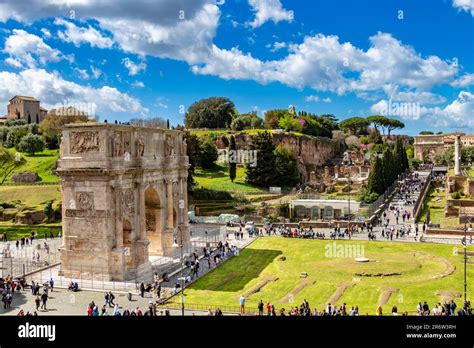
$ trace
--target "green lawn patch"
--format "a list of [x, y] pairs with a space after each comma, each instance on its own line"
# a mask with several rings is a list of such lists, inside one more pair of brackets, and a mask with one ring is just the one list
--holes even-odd
[[[27, 163], [18, 168], [10, 174], [5, 183], [13, 183], [12, 176], [13, 175], [18, 172], [29, 171], [33, 171], [37, 172], [43, 182], [53, 183], [59, 182], [59, 176], [53, 175], [52, 170], [55, 166], [56, 162], [59, 157], [59, 150], [47, 150], [47, 149], [32, 156], [28, 155], [25, 153], [21, 153], [22, 157], [26, 158]], [[13, 148], [11, 151], [16, 152]]]
[[28, 186], [0, 186], [0, 203], [7, 202], [19, 202], [22, 206], [34, 208], [35, 207], [42, 207], [48, 201], [53, 200], [57, 204], [61, 201], [60, 185], [30, 185]]
[[264, 193], [268, 191], [261, 188], [245, 183], [245, 168], [241, 167], [237, 167], [236, 178], [232, 183], [229, 177], [228, 171], [228, 166], [218, 163], [213, 169], [196, 169], [194, 176], [194, 178], [198, 185], [208, 189], [220, 191], [225, 191], [235, 193], [239, 192], [246, 193]]
[[[391, 242], [341, 241], [295, 239], [275, 237], [261, 237], [233, 258], [198, 280], [185, 291], [186, 303], [197, 304], [214, 308], [221, 306], [237, 307], [239, 297], [243, 294], [249, 294], [247, 301], [248, 313], [256, 311], [258, 301], [271, 302], [277, 309], [301, 304], [306, 298], [313, 308], [323, 309], [330, 298], [338, 298], [336, 305], [341, 305], [345, 302], [349, 306], [358, 305], [361, 313], [374, 315], [380, 298], [387, 302], [383, 307], [385, 313], [389, 313], [392, 306], [397, 305], [399, 312], [408, 311], [413, 314], [419, 301], [427, 301], [431, 307], [441, 299], [435, 293], [439, 291], [463, 292], [463, 256], [453, 252], [453, 245]], [[378, 261], [361, 263], [353, 260], [362, 252], [364, 257]], [[468, 280], [474, 276], [474, 266], [468, 263]], [[341, 246], [347, 250], [345, 254], [333, 254]], [[388, 289], [395, 289], [388, 298], [385, 293]], [[307, 272], [307, 278], [300, 278], [302, 272]], [[460, 306], [463, 301], [459, 297], [456, 301]], [[171, 301], [180, 302], [177, 297]], [[283, 262], [281, 256], [286, 258]]]

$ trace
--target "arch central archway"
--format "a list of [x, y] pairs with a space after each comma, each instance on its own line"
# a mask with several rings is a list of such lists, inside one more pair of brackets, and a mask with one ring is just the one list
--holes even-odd
[[131, 224], [128, 220], [124, 219], [122, 223], [123, 229], [123, 246], [125, 249], [125, 262], [128, 267], [132, 266], [132, 259], [131, 255], [130, 250], [132, 246], [132, 238], [133, 240], [132, 232], [132, 228]]
[[162, 235], [161, 212], [160, 199], [157, 191], [152, 187], [150, 187], [145, 190], [145, 209], [146, 231], [147, 238], [150, 242], [149, 249], [149, 255], [160, 255], [162, 251], [162, 241], [161, 237]]

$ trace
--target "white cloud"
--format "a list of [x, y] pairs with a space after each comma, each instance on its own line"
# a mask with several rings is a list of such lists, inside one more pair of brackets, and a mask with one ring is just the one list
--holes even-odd
[[[112, 39], [106, 37], [103, 45], [108, 46], [113, 42], [124, 51], [143, 57], [149, 56], [180, 60], [189, 63], [194, 73], [215, 75], [225, 79], [254, 80], [263, 84], [277, 82], [300, 89], [306, 88], [343, 94], [351, 92], [368, 99], [378, 100], [388, 93], [388, 86], [394, 85], [402, 93], [410, 93], [430, 102], [441, 102], [441, 98], [430, 92], [431, 87], [451, 82], [458, 72], [458, 68], [436, 56], [423, 56], [412, 48], [386, 33], [378, 33], [370, 38], [370, 45], [367, 50], [358, 48], [349, 42], [341, 42], [337, 36], [320, 34], [306, 37], [298, 44], [286, 44], [289, 53], [283, 59], [263, 61], [238, 48], [224, 49], [213, 44], [221, 13], [214, 0], [160, 0], [159, 4], [146, 0], [102, 2], [84, 0], [76, 3], [74, 9], [80, 12], [83, 21], [94, 18], [98, 24], [82, 28], [65, 20], [58, 20], [71, 25], [74, 30], [97, 30], [99, 43], [105, 29], [111, 33]], [[69, 0], [23, 0], [0, 4], [0, 20], [11, 18], [26, 22], [38, 19], [63, 16], [67, 10], [72, 8]], [[291, 12], [284, 9], [279, 1], [248, 0], [256, 15], [251, 25], [258, 26], [268, 21], [291, 20]], [[67, 38], [78, 43], [95, 41], [80, 35], [74, 41], [73, 36]], [[407, 94], [403, 98], [411, 97]]]
[[319, 96], [315, 95], [310, 95], [305, 97], [305, 101], [310, 102], [319, 102], [320, 100]]
[[286, 42], [274, 42], [273, 46], [272, 44], [265, 45], [268, 49], [269, 47], [271, 52], [275, 52], [283, 48], [287, 47], [287, 46]]
[[466, 91], [461, 91], [455, 100], [443, 107], [438, 106], [434, 107], [421, 106], [418, 102], [413, 102], [386, 100], [381, 100], [377, 103], [371, 106], [370, 111], [373, 113], [400, 117], [409, 120], [416, 120], [423, 119], [435, 127], [445, 127], [474, 128], [474, 94]]
[[258, 27], [262, 25], [266, 22], [270, 20], [276, 23], [281, 21], [285, 21], [292, 22], [293, 18], [293, 12], [284, 9], [280, 1], [281, 0], [249, 0], [249, 4], [252, 8], [255, 13], [255, 17], [252, 22], [246, 23], [250, 26], [254, 28]]
[[440, 95], [431, 92], [425, 91], [418, 89], [408, 89], [400, 90], [399, 86], [391, 84], [386, 84], [383, 89], [387, 97], [395, 101], [402, 102], [416, 102], [422, 104], [435, 104], [444, 103], [446, 100], [446, 98]]
[[145, 86], [143, 82], [141, 81], [134, 81], [131, 85], [136, 88], [143, 88]]
[[90, 69], [91, 69], [92, 76], [94, 79], [98, 79], [102, 74], [102, 71], [98, 68], [96, 68], [92, 65], [90, 65]]
[[77, 73], [78, 73], [80, 78], [83, 79], [87, 80], [91, 78], [90, 77], [86, 69], [82, 69], [75, 67], [73, 70]]
[[466, 91], [461, 91], [455, 100], [443, 108], [438, 107], [432, 108], [421, 108], [421, 112], [422, 116], [429, 118], [431, 123], [438, 127], [446, 127], [469, 128], [474, 129], [474, 94]]
[[[198, 74], [207, 74], [216, 75], [225, 79], [255, 80], [261, 83], [279, 82], [289, 86], [301, 89], [308, 87], [317, 90], [334, 92], [340, 94], [344, 94], [352, 91], [358, 93], [362, 92], [373, 93], [384, 89], [388, 85], [393, 85], [410, 90], [416, 89], [420, 91], [428, 90], [434, 86], [449, 83], [458, 71], [457, 67], [435, 56], [429, 56], [424, 58], [409, 46], [403, 44], [390, 34], [378, 33], [370, 38], [371, 45], [367, 51], [358, 48], [348, 42], [341, 43], [338, 37], [333, 35], [327, 36], [321, 34], [305, 37], [303, 42], [299, 44], [290, 44], [289, 49], [290, 53], [285, 57], [279, 60], [262, 61], [234, 47], [230, 50], [222, 49], [214, 45], [206, 63], [192, 66], [192, 71]], [[429, 96], [434, 99], [434, 95]]]
[[22, 68], [23, 66], [23, 65], [19, 60], [9, 57], [7, 58], [3, 61], [7, 64], [17, 68]]
[[[158, 18], [147, 21], [146, 19], [126, 18], [115, 19], [103, 18], [98, 19], [102, 26], [113, 33], [114, 37], [124, 51], [140, 55], [150, 55], [156, 57], [182, 60], [192, 64], [204, 61], [209, 54], [219, 21], [220, 13], [219, 9], [211, 0], [189, 1], [181, 1], [181, 7], [176, 7], [180, 1], [170, 1], [168, 5], [159, 6], [163, 13], [157, 14]], [[186, 19], [180, 20], [178, 16], [179, 11], [184, 11]], [[167, 13], [174, 9], [175, 13]], [[163, 17], [166, 12], [169, 17]]]
[[42, 32], [44, 37], [46, 38], [50, 38], [52, 36], [50, 31], [48, 29], [44, 28], [42, 28], [41, 31]]
[[310, 95], [305, 97], [305, 101], [310, 102], [321, 102], [319, 101], [326, 103], [331, 103], [332, 101], [333, 100], [329, 97], [321, 98], [317, 95]]
[[463, 11], [470, 12], [473, 17], [474, 15], [474, 1], [472, 0], [453, 0], [453, 7], [459, 8], [459, 9]]
[[14, 29], [12, 35], [8, 36], [5, 42], [5, 47], [3, 51], [9, 55], [11, 59], [7, 62], [15, 67], [26, 66], [33, 69], [37, 64], [37, 59], [41, 64], [45, 64], [48, 62], [59, 62], [63, 57], [60, 51], [52, 48], [44, 42], [42, 38], [19, 29]]
[[96, 29], [91, 26], [83, 27], [78, 27], [73, 23], [60, 18], [57, 18], [54, 22], [55, 25], [67, 27], [65, 31], [58, 31], [57, 36], [62, 40], [66, 42], [71, 43], [78, 47], [83, 43], [87, 43], [91, 45], [91, 47], [106, 48], [111, 48], [113, 45], [113, 41], [111, 38], [104, 36]]
[[5, 72], [7, 71], [0, 72], [0, 105], [6, 105], [11, 97], [17, 94], [32, 95], [39, 99], [45, 107], [49, 108], [60, 103], [90, 103], [96, 106], [98, 113], [111, 112], [119, 112], [148, 113], [147, 109], [143, 107], [139, 101], [125, 93], [121, 92], [114, 87], [106, 86], [99, 88], [95, 88], [88, 86], [84, 86], [70, 81], [64, 80], [58, 73], [50, 73], [42, 69], [28, 69], [17, 73]]
[[132, 76], [137, 75], [141, 70], [145, 71], [147, 66], [144, 62], [136, 63], [135, 63], [128, 58], [125, 58], [122, 60], [122, 64], [126, 67], [129, 72], [129, 75]]
[[468, 87], [472, 85], [474, 85], [474, 74], [470, 73], [468, 73], [463, 75], [459, 78], [460, 79], [454, 80], [451, 84], [452, 86], [456, 88], [461, 88]]

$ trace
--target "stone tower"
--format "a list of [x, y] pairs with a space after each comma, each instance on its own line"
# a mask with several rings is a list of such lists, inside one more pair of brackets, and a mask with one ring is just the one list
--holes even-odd
[[89, 124], [71, 124], [64, 127], [57, 172], [61, 179], [63, 228], [63, 243], [61, 247], [61, 270], [64, 276], [74, 278], [80, 271], [100, 275], [105, 279], [114, 280], [136, 279], [151, 273], [150, 255], [172, 255], [174, 242], [186, 245], [190, 239], [187, 215], [187, 178], [188, 158], [186, 154], [186, 143], [181, 131], [120, 125], [87, 123]]

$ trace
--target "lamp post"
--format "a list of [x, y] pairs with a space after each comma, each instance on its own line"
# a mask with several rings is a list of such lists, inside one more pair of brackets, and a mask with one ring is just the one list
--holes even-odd
[[349, 176], [348, 183], [348, 218], [348, 232], [350, 236], [351, 230], [350, 230], [351, 212], [351, 204], [350, 200], [351, 196], [351, 180]]
[[[463, 244], [464, 248], [464, 303], [467, 303], [467, 224], [465, 224], [464, 229], [464, 240]], [[471, 221], [469, 217], [469, 222]]]
[[[183, 317], [185, 312], [184, 297], [184, 287], [185, 283], [184, 272], [184, 263], [183, 242], [183, 232], [181, 228], [180, 224], [178, 224], [177, 229], [179, 232], [179, 243], [180, 251], [181, 269], [180, 273], [181, 289], [181, 313]], [[183, 211], [185, 207], [185, 203], [183, 199], [180, 199], [178, 203], [178, 207], [180, 208], [181, 214], [181, 219], [183, 219]]]

